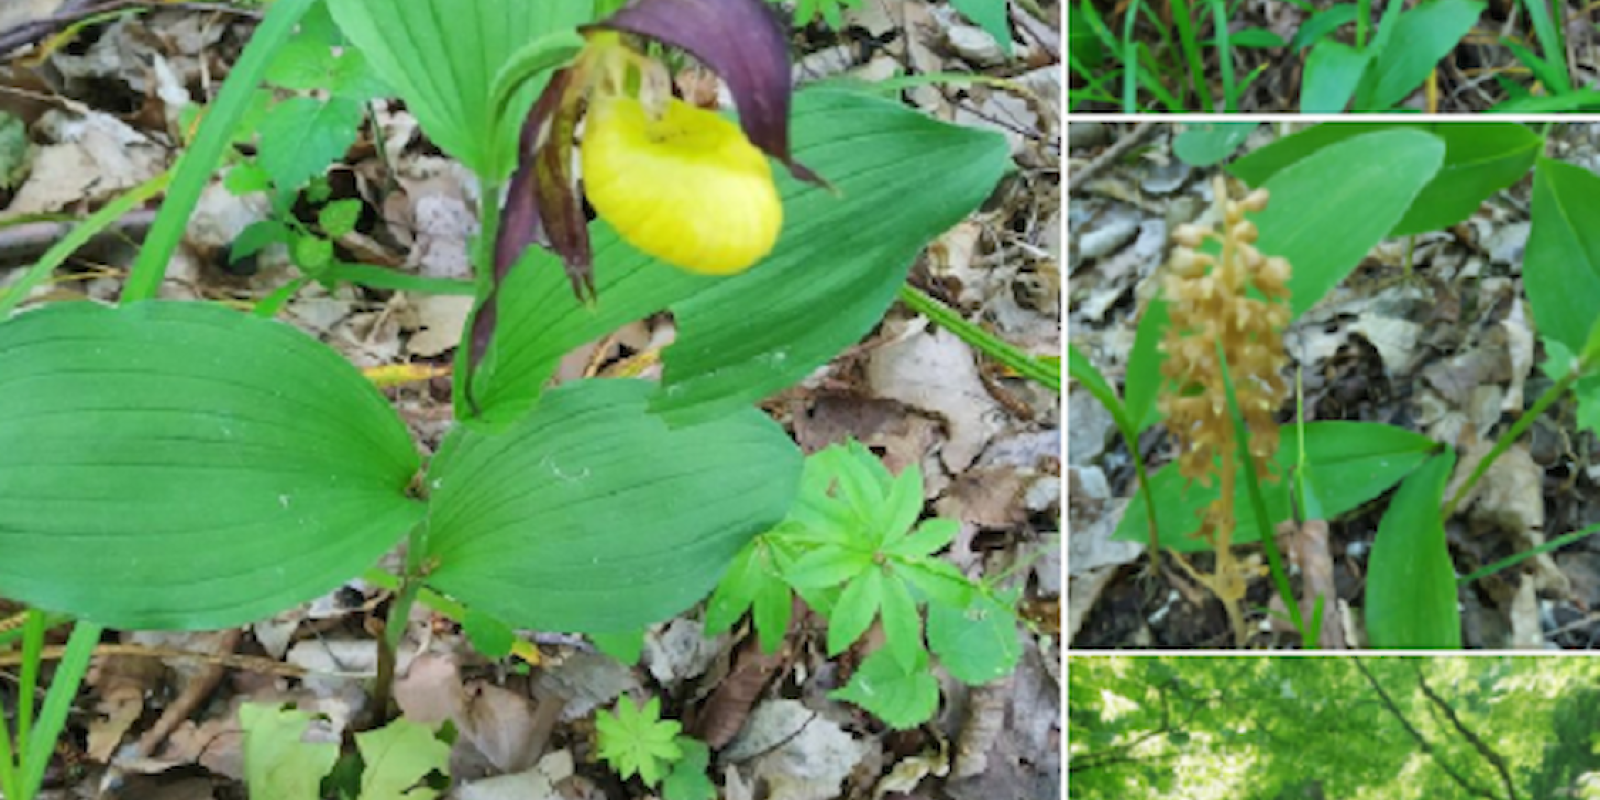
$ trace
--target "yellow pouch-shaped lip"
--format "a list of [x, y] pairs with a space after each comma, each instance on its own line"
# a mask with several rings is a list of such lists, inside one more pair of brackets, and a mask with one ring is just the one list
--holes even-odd
[[747, 140], [739, 127], [716, 114], [671, 98], [659, 120], [651, 117], [638, 100], [624, 95], [597, 99], [588, 114], [581, 149], [585, 194], [601, 218], [605, 219], [624, 240], [645, 253], [692, 272], [719, 275], [735, 274], [748, 268], [769, 253], [781, 232], [783, 212], [766, 156]]

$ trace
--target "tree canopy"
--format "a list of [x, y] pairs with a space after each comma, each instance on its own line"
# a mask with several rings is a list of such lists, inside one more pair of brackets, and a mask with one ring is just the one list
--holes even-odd
[[1600, 716], [1600, 661], [1582, 658], [1510, 657], [1077, 656], [1069, 660], [1068, 720], [1069, 792], [1070, 798], [1220, 800], [1549, 800], [1553, 798], [1600, 799], [1600, 758], [1595, 747]]

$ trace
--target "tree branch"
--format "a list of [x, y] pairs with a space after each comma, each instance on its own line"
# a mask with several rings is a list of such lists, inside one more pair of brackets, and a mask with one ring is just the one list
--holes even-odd
[[1490, 791], [1474, 784], [1434, 753], [1432, 745], [1426, 739], [1405, 717], [1393, 700], [1368, 670], [1360, 657], [1352, 655], [1350, 658], [1379, 696], [1385, 706], [1417, 743], [1422, 752], [1430, 757], [1449, 777], [1470, 794], [1489, 800], [1501, 800]]
[[1505, 759], [1476, 734], [1465, 726], [1451, 706], [1428, 685], [1419, 667], [1413, 663], [1417, 676], [1418, 685], [1424, 695], [1442, 711], [1456, 730], [1471, 743], [1481, 756], [1491, 764], [1500, 775], [1506, 787], [1507, 797], [1511, 800], [1517, 800], [1517, 793]]

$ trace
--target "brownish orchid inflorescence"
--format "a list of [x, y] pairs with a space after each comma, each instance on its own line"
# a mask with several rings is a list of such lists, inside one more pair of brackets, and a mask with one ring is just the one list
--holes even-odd
[[[1172, 321], [1161, 348], [1167, 357], [1162, 366], [1170, 391], [1159, 400], [1177, 447], [1180, 472], [1186, 479], [1210, 485], [1213, 475], [1221, 478], [1219, 497], [1203, 513], [1198, 536], [1207, 539], [1217, 554], [1216, 575], [1200, 578], [1224, 601], [1241, 641], [1245, 634], [1238, 602], [1243, 598], [1249, 569], [1235, 560], [1229, 549], [1236, 519], [1233, 504], [1238, 445], [1224, 381], [1223, 355], [1249, 435], [1249, 454], [1258, 474], [1266, 478], [1279, 441], [1274, 415], [1287, 398], [1282, 331], [1291, 317], [1288, 306], [1290, 264], [1283, 258], [1265, 256], [1254, 247], [1259, 230], [1244, 214], [1261, 212], [1269, 202], [1267, 190], [1257, 189], [1241, 200], [1230, 199], [1225, 181], [1218, 177], [1213, 190], [1223, 218], [1220, 230], [1183, 224], [1173, 232], [1174, 248], [1164, 288]], [[1207, 241], [1218, 243], [1219, 253], [1201, 252]]]

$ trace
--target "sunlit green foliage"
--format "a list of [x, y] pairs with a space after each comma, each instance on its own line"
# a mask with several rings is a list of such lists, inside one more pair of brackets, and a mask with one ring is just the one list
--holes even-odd
[[[1591, 739], [1600, 693], [1594, 688], [1600, 665], [1592, 660], [1525, 657], [1462, 658], [1086, 657], [1071, 659], [1068, 699], [1069, 797], [1089, 799], [1214, 798], [1408, 800], [1490, 797], [1544, 798], [1578, 796], [1600, 767]], [[1492, 763], [1490, 753], [1504, 760], [1503, 772]], [[1427, 687], [1444, 703], [1428, 698]], [[1461, 724], [1452, 723], [1446, 705]]]

